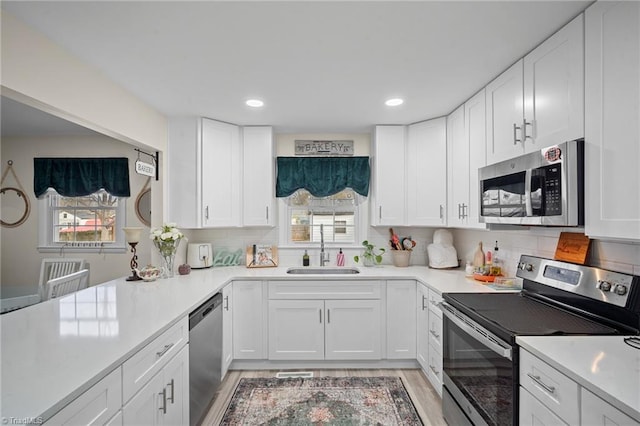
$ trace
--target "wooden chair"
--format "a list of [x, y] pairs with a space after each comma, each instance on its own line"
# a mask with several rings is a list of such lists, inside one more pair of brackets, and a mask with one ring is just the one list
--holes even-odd
[[85, 259], [77, 258], [46, 258], [42, 260], [41, 264], [38, 293], [42, 300], [46, 300], [46, 295], [45, 286], [48, 281], [57, 278], [79, 271], [85, 268]]
[[89, 270], [85, 269], [67, 275], [49, 280], [45, 285], [45, 296], [44, 300], [55, 298], [86, 288], [89, 274]]

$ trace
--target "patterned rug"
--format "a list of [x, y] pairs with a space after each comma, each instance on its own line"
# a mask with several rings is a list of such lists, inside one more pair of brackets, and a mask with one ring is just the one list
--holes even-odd
[[288, 379], [266, 378], [245, 378], [241, 379], [222, 420], [221, 425], [359, 425], [382, 425], [386, 426], [399, 425], [423, 425], [411, 400], [399, 377], [351, 377], [347, 378], [327, 377], [319, 378], [292, 378]]

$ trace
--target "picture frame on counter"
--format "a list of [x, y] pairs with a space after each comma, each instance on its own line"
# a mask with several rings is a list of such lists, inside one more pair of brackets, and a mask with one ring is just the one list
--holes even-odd
[[246, 247], [246, 262], [247, 268], [253, 268], [276, 267], [278, 266], [278, 251], [276, 246], [266, 245], [254, 245], [256, 244]]

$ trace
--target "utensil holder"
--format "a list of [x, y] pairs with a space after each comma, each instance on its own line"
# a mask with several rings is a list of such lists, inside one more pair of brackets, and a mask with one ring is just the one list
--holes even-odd
[[412, 252], [408, 250], [391, 250], [393, 265], [397, 267], [405, 267], [409, 266], [411, 254]]

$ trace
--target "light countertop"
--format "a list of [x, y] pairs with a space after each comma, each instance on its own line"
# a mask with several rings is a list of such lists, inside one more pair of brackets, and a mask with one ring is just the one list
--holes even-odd
[[0, 417], [21, 419], [41, 416], [45, 420], [50, 417], [97, 382], [173, 324], [186, 315], [234, 279], [270, 280], [275, 279], [301, 280], [316, 279], [330, 280], [417, 279], [439, 292], [489, 292], [493, 290], [482, 284], [464, 277], [464, 272], [459, 270], [435, 270], [422, 266], [402, 268], [385, 266], [381, 267], [359, 268], [362, 273], [351, 275], [287, 275], [285, 267], [250, 269], [243, 267], [227, 267], [192, 270], [191, 274], [152, 282], [128, 282], [121, 278], [73, 294], [41, 303], [0, 316], [1, 342], [1, 382]]
[[515, 338], [517, 343], [523, 348], [555, 368], [582, 386], [603, 399], [640, 423], [640, 350], [623, 343], [624, 336], [523, 336]]

